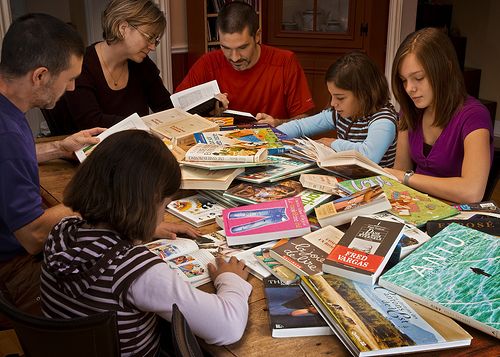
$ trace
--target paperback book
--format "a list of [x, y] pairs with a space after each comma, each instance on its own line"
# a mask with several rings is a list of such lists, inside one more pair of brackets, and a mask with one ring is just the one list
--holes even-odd
[[268, 241], [274, 239], [294, 237], [303, 235], [310, 232], [310, 227], [304, 207], [300, 198], [296, 197], [293, 197], [284, 199], [251, 205], [225, 209], [222, 212], [226, 238], [229, 245], [234, 245]]
[[246, 204], [252, 204], [265, 202], [269, 202], [274, 200], [292, 197], [300, 197], [307, 214], [308, 214], [317, 206], [331, 199], [333, 195], [309, 189], [304, 189], [298, 181], [290, 180], [284, 180], [279, 182], [258, 184], [250, 183], [242, 183], [229, 188], [223, 195], [226, 198]]
[[432, 237], [438, 233], [443, 229], [452, 223], [460, 224], [469, 228], [475, 229], [488, 234], [500, 237], [500, 218], [490, 217], [487, 216], [483, 218], [475, 218], [460, 220], [456, 219], [440, 220], [431, 220], [426, 223], [426, 227], [428, 235]]
[[500, 286], [500, 266], [498, 262], [500, 258], [500, 238], [458, 224], [452, 223], [425, 243], [418, 249], [381, 276], [379, 280], [380, 285], [396, 293], [462, 322], [500, 339], [500, 300], [499, 296]]
[[233, 181], [235, 177], [244, 172], [244, 168], [239, 168], [220, 170], [209, 170], [185, 166], [181, 166], [182, 178], [180, 189], [201, 189], [224, 190], [228, 188]]
[[195, 133], [194, 136], [197, 143], [234, 146], [249, 148], [263, 148], [267, 149], [269, 155], [281, 154], [285, 152], [284, 146], [274, 133], [270, 128], [260, 128], [252, 129], [240, 129], [219, 131], [203, 133]]
[[201, 116], [207, 116], [211, 111], [215, 109], [215, 105], [218, 100], [216, 96], [220, 91], [217, 81], [213, 79], [213, 81], [208, 82], [171, 94], [170, 98], [174, 107], [179, 108], [192, 114], [197, 114]]
[[298, 144], [297, 140], [293, 138], [274, 127], [268, 124], [256, 122], [249, 124], [245, 124], [239, 125], [227, 126], [223, 128], [220, 128], [221, 132], [223, 130], [250, 129], [268, 128], [271, 129], [276, 136], [284, 146], [286, 152], [290, 151], [290, 149]]
[[322, 274], [322, 265], [325, 259], [340, 240], [345, 233], [332, 226], [327, 226], [320, 229], [296, 238], [290, 239], [288, 242], [276, 247], [271, 248], [270, 252], [270, 256], [287, 267], [298, 275], [302, 276]]
[[157, 255], [168, 263], [170, 268], [175, 269], [178, 275], [185, 281], [196, 287], [205, 284], [211, 280], [207, 267], [207, 263], [215, 263], [214, 255], [208, 250], [200, 249], [195, 241], [190, 239], [177, 238], [176, 240], [162, 239], [153, 241], [145, 245], [148, 249]]
[[257, 252], [253, 253], [258, 262], [273, 275], [273, 279], [277, 279], [283, 284], [287, 285], [298, 282], [299, 276], [294, 272], [284, 265], [277, 261], [271, 257], [269, 252], [270, 248], [266, 247]]
[[352, 218], [360, 215], [377, 213], [391, 208], [391, 205], [387, 199], [385, 194], [380, 186], [373, 186], [327, 203], [315, 208], [316, 216], [319, 222], [322, 227], [329, 225], [338, 226], [350, 222]]
[[301, 277], [301, 286], [303, 290], [328, 324], [353, 356], [368, 356], [399, 355], [412, 352], [436, 350], [470, 345], [472, 337], [453, 320], [411, 301], [406, 300], [395, 294], [378, 286], [371, 286], [333, 275], [325, 274], [305, 277]]
[[458, 213], [457, 209], [445, 203], [404, 185], [399, 182], [384, 176], [376, 176], [358, 180], [350, 180], [341, 182], [337, 185], [346, 190], [347, 193], [355, 192], [377, 185], [381, 186], [392, 206], [388, 210], [408, 222], [418, 227], [423, 226], [428, 220], [448, 218]]
[[216, 161], [189, 161], [179, 160], [179, 162], [182, 166], [186, 166], [203, 169], [210, 170], [221, 170], [238, 168], [242, 168], [260, 166], [272, 165], [272, 161], [266, 159], [266, 160], [258, 162], [238, 162]]
[[272, 179], [278, 179], [284, 175], [316, 166], [315, 164], [307, 161], [294, 159], [281, 156], [269, 156], [266, 158], [274, 163], [269, 166], [254, 167], [245, 169], [245, 172], [237, 176], [238, 180], [254, 183], [261, 183], [269, 181]]
[[240, 146], [234, 146], [199, 143], [191, 147], [186, 153], [185, 161], [215, 161], [238, 162], [259, 162], [265, 160], [267, 157], [267, 149], [263, 148], [251, 148]]
[[303, 139], [299, 139], [300, 149], [292, 149], [294, 153], [304, 156], [308, 156], [317, 161], [319, 167], [334, 174], [334, 175], [350, 179], [358, 179], [378, 175], [385, 175], [397, 179], [377, 164], [367, 158], [356, 150], [350, 150], [338, 152], [323, 144], [307, 138]]
[[334, 194], [343, 197], [348, 194], [343, 190], [336, 185], [340, 182], [345, 181], [345, 179], [329, 175], [311, 174], [301, 174], [300, 178], [300, 182], [305, 188], [309, 188], [328, 193]]
[[220, 127], [215, 123], [209, 121], [198, 115], [193, 115], [187, 112], [177, 108], [170, 109], [144, 116], [141, 119], [149, 128], [153, 133], [162, 138], [165, 137], [168, 139], [173, 141], [176, 145], [185, 146], [194, 144], [195, 142], [193, 134], [198, 132], [215, 131]]
[[283, 337], [297, 337], [308, 336], [329, 335], [333, 334], [333, 332], [318, 312], [309, 299], [302, 291], [298, 283], [288, 285], [280, 283], [281, 281], [272, 276], [263, 279], [269, 315], [270, 328], [272, 337], [278, 338]]
[[218, 203], [200, 194], [196, 194], [188, 197], [172, 201], [167, 206], [167, 211], [172, 214], [191, 224], [196, 227], [200, 227], [214, 223], [216, 215], [221, 213], [226, 208]]
[[405, 226], [401, 223], [381, 220], [364, 217], [358, 217], [351, 225], [337, 244], [323, 262], [322, 269], [325, 273], [333, 274], [366, 284], [370, 285], [374, 285], [386, 265], [402, 236]]
[[399, 255], [398, 260], [404, 259], [405, 257], [419, 247], [424, 243], [430, 239], [429, 235], [413, 225], [407, 222], [399, 217], [385, 211], [379, 213], [370, 215], [362, 215], [370, 218], [383, 220], [396, 222], [404, 224], [405, 228], [402, 236], [400, 240], [401, 249]]
[[500, 214], [500, 207], [493, 201], [483, 201], [481, 202], [464, 204], [462, 205], [456, 205], [452, 207], [455, 207], [457, 210], [462, 211], [468, 211], [487, 212]]

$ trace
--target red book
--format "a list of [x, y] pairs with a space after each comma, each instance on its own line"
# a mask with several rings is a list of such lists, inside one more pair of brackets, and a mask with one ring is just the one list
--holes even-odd
[[325, 273], [333, 274], [370, 285], [374, 285], [379, 276], [382, 272], [402, 236], [404, 229], [404, 224], [396, 222], [386, 221], [365, 217], [358, 217], [351, 225], [342, 238], [324, 261], [322, 268]]

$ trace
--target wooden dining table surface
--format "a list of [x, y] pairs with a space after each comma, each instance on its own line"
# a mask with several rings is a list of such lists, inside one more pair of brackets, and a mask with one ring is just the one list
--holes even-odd
[[[230, 345], [222, 346], [209, 345], [200, 340], [202, 347], [214, 356], [229, 357], [267, 356], [271, 355], [279, 357], [291, 356], [295, 357], [310, 356], [352, 356], [336, 336], [324, 336], [281, 338], [272, 338], [270, 330], [266, 299], [262, 281], [250, 274], [248, 281], [253, 285], [253, 290], [249, 298], [249, 314], [248, 323], [244, 334], [240, 341]], [[62, 202], [64, 188], [74, 174], [78, 165], [76, 161], [58, 159], [39, 164], [40, 180], [40, 189], [44, 204], [49, 207]], [[412, 356], [444, 356], [448, 357], [475, 356], [500, 356], [500, 340], [492, 336], [466, 325], [460, 324], [473, 338], [471, 346], [435, 351], [413, 353]], [[215, 223], [198, 228], [203, 234], [221, 229]], [[164, 217], [165, 221], [184, 224], [189, 224], [166, 212]], [[216, 292], [211, 282], [199, 287], [202, 291]], [[185, 197], [194, 193], [194, 191], [184, 190], [179, 190], [177, 198]], [[38, 140], [35, 141], [46, 141], [47, 139]], [[213, 326], [214, 330], [219, 327]]]

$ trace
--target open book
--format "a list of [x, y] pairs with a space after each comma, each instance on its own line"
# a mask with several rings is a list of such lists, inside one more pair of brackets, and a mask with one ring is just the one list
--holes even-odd
[[357, 179], [377, 175], [384, 175], [393, 179], [397, 180], [397, 178], [390, 174], [377, 164], [355, 150], [350, 150], [338, 152], [327, 146], [308, 138], [298, 140], [300, 144], [291, 150], [296, 154], [315, 159], [320, 167], [339, 176], [351, 179]]
[[201, 116], [210, 116], [209, 112], [215, 109], [215, 105], [218, 100], [215, 96], [220, 93], [217, 81], [215, 80], [198, 85], [176, 93], [172, 94], [170, 98], [175, 108], [179, 108], [192, 114], [197, 114]]

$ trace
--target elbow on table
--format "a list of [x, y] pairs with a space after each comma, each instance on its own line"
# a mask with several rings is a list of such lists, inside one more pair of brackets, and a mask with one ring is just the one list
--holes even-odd
[[459, 204], [465, 204], [470, 203], [481, 202], [483, 199], [485, 191], [483, 188], [483, 190], [473, 189], [468, 190], [463, 190], [457, 193], [456, 197], [455, 197], [451, 200]]

